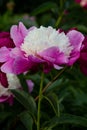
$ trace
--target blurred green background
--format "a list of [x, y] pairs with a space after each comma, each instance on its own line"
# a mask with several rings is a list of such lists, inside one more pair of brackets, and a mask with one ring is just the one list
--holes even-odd
[[65, 29], [69, 29], [73, 27], [78, 28], [78, 30], [79, 30], [84, 33], [87, 33], [87, 9], [84, 9], [78, 4], [74, 2], [76, 1], [72, 0], [49, 0], [51, 1], [43, 0], [27, 0], [23, 1], [19, 0], [0, 0], [0, 31], [9, 30], [11, 25], [13, 24], [17, 24], [20, 20], [21, 21], [28, 27], [35, 25], [35, 26], [39, 26], [41, 25], [46, 26], [50, 26], [50, 25], [57, 28], [61, 28], [67, 30]]

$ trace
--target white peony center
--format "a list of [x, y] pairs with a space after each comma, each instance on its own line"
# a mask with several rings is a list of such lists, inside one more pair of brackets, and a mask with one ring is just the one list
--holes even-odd
[[8, 87], [6, 88], [0, 84], [0, 96], [10, 96], [11, 94], [10, 89], [15, 89], [20, 88], [21, 84], [20, 84], [19, 80], [16, 75], [12, 74], [7, 74], [6, 77], [7, 75]]
[[38, 52], [40, 52], [44, 50], [45, 49], [56, 46], [57, 47], [58, 47], [60, 51], [65, 53], [65, 55], [70, 56], [68, 55], [72, 52], [70, 51], [74, 48], [71, 46], [70, 45], [69, 40], [67, 36], [66, 36], [64, 32], [62, 32], [60, 33], [51, 27], [50, 26], [47, 28], [42, 26], [39, 28], [35, 28], [28, 33], [28, 34], [24, 39], [24, 43], [22, 43], [21, 47], [22, 51], [24, 51], [26, 56], [33, 54], [34, 55]]

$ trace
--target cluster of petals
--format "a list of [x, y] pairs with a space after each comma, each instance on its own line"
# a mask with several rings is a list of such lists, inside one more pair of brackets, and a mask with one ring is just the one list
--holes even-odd
[[[5, 73], [0, 70], [0, 102], [10, 102], [8, 103], [13, 104], [13, 95], [10, 90], [13, 89], [20, 89], [20, 88], [22, 89], [21, 85], [17, 76], [17, 75], [10, 73]], [[5, 57], [8, 55], [6, 50], [6, 53], [5, 50], [6, 49], [10, 51], [11, 51], [11, 49], [15, 48], [15, 45], [13, 41], [10, 36], [10, 33], [8, 32], [0, 32], [0, 48], [2, 51], [2, 47], [4, 49], [3, 56], [1, 52], [0, 54], [0, 57], [4, 56]], [[30, 80], [26, 80], [28, 86], [29, 92], [32, 92], [34, 85], [34, 83]], [[4, 63], [1, 63], [0, 61], [0, 68], [2, 67]]]
[[[10, 102], [8, 103], [13, 104], [13, 96], [11, 92], [10, 93], [10, 89], [17, 89], [21, 86], [19, 81], [16, 75], [12, 74], [7, 74], [3, 72], [0, 70], [0, 102]], [[8, 32], [0, 32], [0, 48], [4, 47], [4, 46], [10, 49], [15, 47], [15, 45], [10, 37], [10, 33]], [[3, 64], [4, 63], [0, 63], [0, 68]]]
[[1, 71], [6, 73], [10, 73], [19, 74], [30, 70], [34, 70], [35, 72], [42, 64], [45, 73], [49, 72], [53, 67], [57, 69], [59, 69], [63, 66], [65, 65], [69, 65], [70, 66], [74, 64], [79, 57], [80, 55], [80, 51], [82, 43], [84, 39], [84, 38], [83, 34], [78, 31], [73, 29], [73, 30], [68, 31], [67, 33], [61, 32], [49, 26], [50, 27], [45, 27], [41, 26], [40, 28], [34, 27], [32, 27], [28, 29], [20, 22], [18, 26], [17, 25], [13, 25], [11, 28], [10, 32], [10, 36], [13, 41], [15, 45], [15, 47], [11, 48], [4, 46], [0, 48], [0, 62], [4, 64], [1, 67]]
[[83, 8], [87, 8], [87, 0], [75, 0], [76, 2], [80, 4], [80, 6], [85, 7]]

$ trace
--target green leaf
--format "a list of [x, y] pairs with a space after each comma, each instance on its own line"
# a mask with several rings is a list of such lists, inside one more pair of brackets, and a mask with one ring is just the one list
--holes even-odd
[[60, 79], [59, 79], [55, 81], [47, 88], [46, 92], [52, 91], [56, 89], [62, 84], [63, 80], [62, 78]]
[[87, 33], [87, 26], [83, 25], [77, 25], [77, 27], [79, 31]]
[[0, 112], [0, 122], [2, 122], [7, 118], [11, 116], [11, 113], [9, 112]]
[[87, 127], [87, 118], [79, 116], [68, 114], [64, 114], [59, 117], [55, 117], [50, 120], [46, 125], [47, 126], [49, 127], [47, 128], [51, 127], [49, 128], [54, 128], [56, 126], [60, 124], [71, 124], [78, 125], [82, 126]]
[[32, 130], [33, 122], [33, 120], [30, 114], [28, 113], [30, 112], [24, 112], [19, 115], [21, 121], [27, 130]]
[[59, 103], [58, 96], [54, 93], [50, 93], [47, 95], [43, 96], [50, 104], [52, 107], [56, 115], [59, 116]]
[[16, 99], [30, 112], [32, 116], [36, 115], [36, 110], [37, 112], [36, 108], [36, 104], [32, 96], [29, 95], [29, 94], [22, 90], [23, 91], [17, 90], [11, 90], [13, 94], [14, 94]]
[[57, 7], [56, 3], [52, 2], [47, 2], [43, 4], [38, 7], [32, 12], [31, 11], [31, 15], [37, 15], [49, 10], [57, 8]]

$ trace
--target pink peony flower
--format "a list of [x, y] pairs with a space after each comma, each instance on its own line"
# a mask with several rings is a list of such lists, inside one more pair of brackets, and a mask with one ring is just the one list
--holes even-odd
[[50, 26], [46, 28], [46, 27], [41, 26], [40, 28], [32, 27], [30, 29], [26, 29], [24, 25], [20, 22], [18, 26], [16, 25], [11, 26], [10, 35], [15, 45], [15, 48], [9, 49], [6, 47], [2, 47], [0, 50], [0, 62], [4, 62], [4, 63], [1, 68], [2, 71], [7, 73], [11, 72], [9, 73], [19, 74], [25, 72], [29, 70], [38, 70], [36, 69], [40, 67], [39, 65], [43, 65], [44, 69], [44, 73], [45, 71], [46, 73], [50, 71], [50, 69], [54, 67], [54, 68], [59, 69], [64, 65], [73, 65], [79, 57], [80, 55], [80, 50], [82, 43], [83, 39], [84, 41], [84, 36], [79, 32], [75, 30], [71, 30], [67, 33], [61, 32], [58, 30], [54, 29], [51, 27]]
[[19, 80], [16, 75], [12, 74], [6, 74], [2, 72], [0, 72], [0, 102], [9, 102], [10, 105], [14, 104], [13, 103], [13, 96], [11, 92], [9, 91], [12, 89], [17, 89], [21, 87], [21, 85], [19, 81]]
[[83, 8], [87, 8], [87, 0], [75, 0], [76, 2], [80, 4], [80, 6], [85, 7]]
[[87, 36], [86, 36], [83, 42], [83, 45], [81, 50], [80, 59], [79, 57], [81, 71], [86, 75], [87, 75]]

